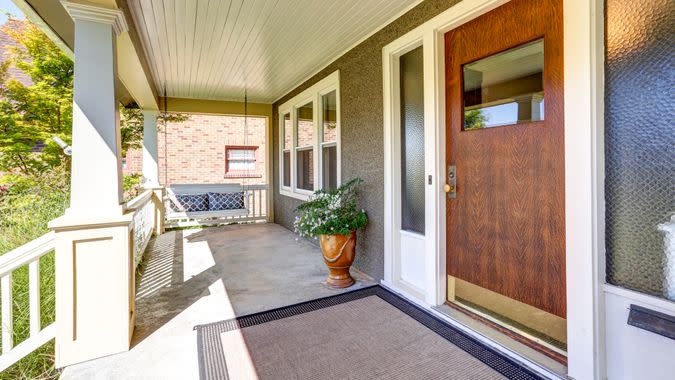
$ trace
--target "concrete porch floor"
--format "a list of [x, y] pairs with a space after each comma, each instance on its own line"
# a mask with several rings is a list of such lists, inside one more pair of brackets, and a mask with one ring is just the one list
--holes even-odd
[[351, 271], [357, 282], [353, 287], [342, 290], [328, 288], [323, 282], [327, 274], [319, 248], [303, 240], [297, 240], [293, 233], [276, 224], [250, 224], [166, 232], [153, 240], [146, 251], [142, 274], [137, 284], [136, 308], [137, 312], [136, 326], [130, 351], [67, 367], [60, 379], [199, 379], [195, 326], [336, 294], [372, 284], [366, 277]]

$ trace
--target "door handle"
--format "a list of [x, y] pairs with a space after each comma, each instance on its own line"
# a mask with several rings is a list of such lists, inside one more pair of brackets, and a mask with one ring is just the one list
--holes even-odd
[[450, 165], [452, 166], [448, 166], [448, 170], [447, 181], [444, 187], [444, 191], [448, 194], [448, 198], [455, 199], [456, 197], [456, 178], [457, 174], [455, 165]]

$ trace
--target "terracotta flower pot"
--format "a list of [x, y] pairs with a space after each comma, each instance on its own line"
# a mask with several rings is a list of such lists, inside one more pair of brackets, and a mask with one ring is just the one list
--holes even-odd
[[354, 231], [349, 235], [343, 235], [339, 234], [333, 235], [320, 235], [320, 242], [324, 260], [329, 270], [329, 275], [326, 281], [328, 286], [338, 288], [344, 288], [353, 285], [355, 281], [350, 274], [350, 268], [354, 260], [355, 256], [356, 232]]

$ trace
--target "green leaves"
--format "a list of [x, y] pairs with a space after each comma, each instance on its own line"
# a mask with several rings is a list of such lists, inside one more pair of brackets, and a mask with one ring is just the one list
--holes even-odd
[[[50, 40], [36, 27], [28, 21], [13, 20], [5, 25], [3, 31], [17, 44], [7, 50], [8, 59], [0, 68], [0, 143], [0, 171], [5, 171], [38, 177], [55, 167], [68, 164], [69, 160], [51, 140], [52, 135], [57, 135], [69, 144], [71, 140], [72, 122], [72, 102], [73, 62]], [[15, 66], [14, 75], [25, 74], [33, 83], [23, 83], [8, 73], [10, 66]]]
[[359, 210], [356, 187], [363, 182], [360, 178], [354, 178], [335, 190], [317, 190], [311, 198], [296, 209], [296, 218], [294, 224], [296, 233], [304, 237], [314, 237], [325, 234], [347, 234], [367, 226], [368, 218], [364, 210]]
[[[120, 106], [120, 127], [122, 146], [122, 155], [125, 156], [128, 149], [137, 149], [141, 147], [143, 138], [143, 115], [141, 109], [134, 105], [128, 107]], [[167, 122], [182, 122], [189, 119], [189, 115], [185, 114], [168, 112], [160, 112], [157, 119], [157, 125], [159, 131]]]

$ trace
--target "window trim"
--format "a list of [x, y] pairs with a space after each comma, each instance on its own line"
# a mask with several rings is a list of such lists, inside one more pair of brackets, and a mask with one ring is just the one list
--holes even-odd
[[231, 150], [246, 150], [253, 151], [254, 156], [253, 160], [254, 166], [258, 159], [258, 152], [259, 146], [249, 145], [225, 145], [225, 171], [224, 178], [259, 178], [263, 176], [255, 171], [253, 173], [249, 173], [234, 171], [230, 171], [229, 166], [230, 162], [228, 152]]
[[[279, 175], [279, 194], [306, 201], [316, 190], [323, 188], [323, 179], [321, 150], [324, 146], [335, 144], [337, 152], [337, 185], [341, 185], [341, 127], [340, 104], [339, 70], [334, 72], [278, 107], [279, 133], [279, 147], [278, 151], [279, 163], [278, 171]], [[308, 144], [301, 147], [297, 145], [297, 135], [298, 131], [297, 120], [297, 109], [312, 102], [313, 111], [314, 133], [312, 147], [313, 154], [314, 182], [314, 190], [305, 190], [297, 187], [297, 152], [299, 148], [307, 148]], [[323, 107], [322, 96], [334, 91], [336, 95], [336, 142], [323, 143], [323, 116], [321, 111]], [[285, 150], [290, 152], [290, 186], [283, 186], [284, 172], [284, 162], [283, 157]], [[284, 115], [290, 114], [292, 131], [291, 146], [284, 147], [285, 136]]]

